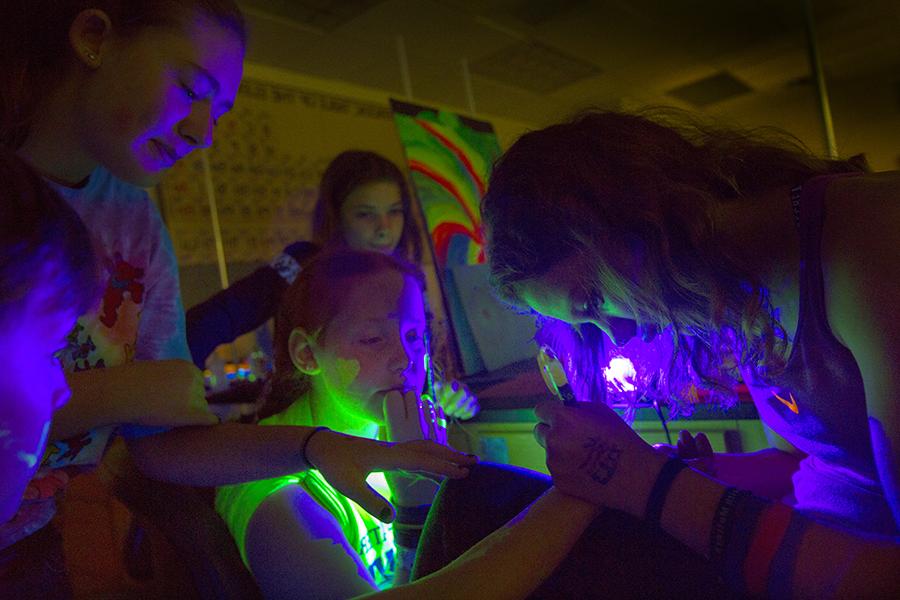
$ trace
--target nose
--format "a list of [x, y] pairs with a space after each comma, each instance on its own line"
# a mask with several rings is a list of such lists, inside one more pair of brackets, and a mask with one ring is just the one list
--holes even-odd
[[178, 130], [179, 135], [192, 146], [199, 148], [206, 148], [211, 145], [213, 136], [213, 121], [211, 113], [211, 108], [209, 102], [194, 102], [191, 107], [191, 111], [189, 115], [179, 123]]
[[387, 236], [390, 230], [390, 219], [389, 215], [384, 214], [379, 217], [376, 226], [376, 234], [382, 238]]
[[397, 339], [393, 348], [392, 348], [389, 368], [393, 373], [402, 375], [411, 369], [413, 365], [413, 356], [405, 344], [399, 339]]

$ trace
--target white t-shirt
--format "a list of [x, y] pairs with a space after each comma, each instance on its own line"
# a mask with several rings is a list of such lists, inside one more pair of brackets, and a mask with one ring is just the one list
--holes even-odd
[[[64, 368], [68, 372], [122, 365], [132, 361], [180, 358], [191, 361], [185, 337], [184, 313], [180, 293], [177, 264], [170, 238], [158, 211], [145, 190], [119, 180], [102, 168], [97, 168], [82, 189], [50, 184], [80, 215], [92, 236], [105, 283], [103, 298], [96, 309], [80, 317], [69, 337], [69, 343], [61, 358]], [[98, 464], [116, 427], [110, 425], [73, 438], [49, 443], [37, 474], [26, 488], [21, 508], [13, 519], [0, 525], [0, 548], [4, 548], [45, 526], [56, 512], [56, 502], [73, 474]], [[162, 430], [136, 426], [120, 426], [117, 431], [126, 437], [137, 437]]]

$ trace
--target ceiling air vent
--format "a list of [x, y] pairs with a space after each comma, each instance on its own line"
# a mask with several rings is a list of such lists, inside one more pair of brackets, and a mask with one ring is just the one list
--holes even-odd
[[583, 79], [597, 75], [602, 71], [593, 64], [535, 41], [524, 41], [506, 47], [495, 53], [479, 59], [470, 64], [471, 72], [491, 80], [541, 94], [551, 92]]
[[728, 72], [723, 71], [714, 75], [678, 87], [668, 91], [667, 94], [689, 103], [697, 107], [703, 107], [742, 95], [754, 91], [748, 85], [737, 79]]
[[384, 0], [241, 0], [240, 5], [255, 9], [260, 12], [292, 21], [315, 29], [324, 32], [330, 32], [348, 22], [382, 2]]

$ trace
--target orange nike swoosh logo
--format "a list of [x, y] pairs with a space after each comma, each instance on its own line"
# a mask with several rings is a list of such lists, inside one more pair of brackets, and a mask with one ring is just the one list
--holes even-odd
[[799, 408], [797, 403], [791, 392], [789, 392], [790, 401], [784, 399], [777, 394], [773, 394], [779, 401], [790, 409], [794, 414], [799, 414]]

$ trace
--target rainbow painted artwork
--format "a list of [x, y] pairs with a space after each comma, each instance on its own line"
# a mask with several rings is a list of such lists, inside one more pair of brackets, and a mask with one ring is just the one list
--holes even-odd
[[[474, 310], [476, 314], [499, 314], [497, 301], [482, 292], [487, 286], [483, 230], [479, 211], [480, 201], [486, 189], [490, 168], [501, 152], [494, 130], [490, 123], [479, 121], [448, 112], [391, 99], [395, 122], [405, 152], [412, 185], [422, 211], [431, 244], [444, 302], [453, 332], [461, 365], [465, 375], [481, 372], [498, 364], [478, 343], [480, 321], [472, 322], [468, 314]], [[490, 326], [484, 331], [494, 331]]]
[[490, 168], [501, 152], [493, 127], [489, 123], [468, 118], [449, 112], [391, 100], [395, 121], [406, 155], [413, 186], [422, 208], [438, 267], [442, 270], [454, 266], [484, 263], [484, 243], [479, 210], [480, 201], [485, 191]]

